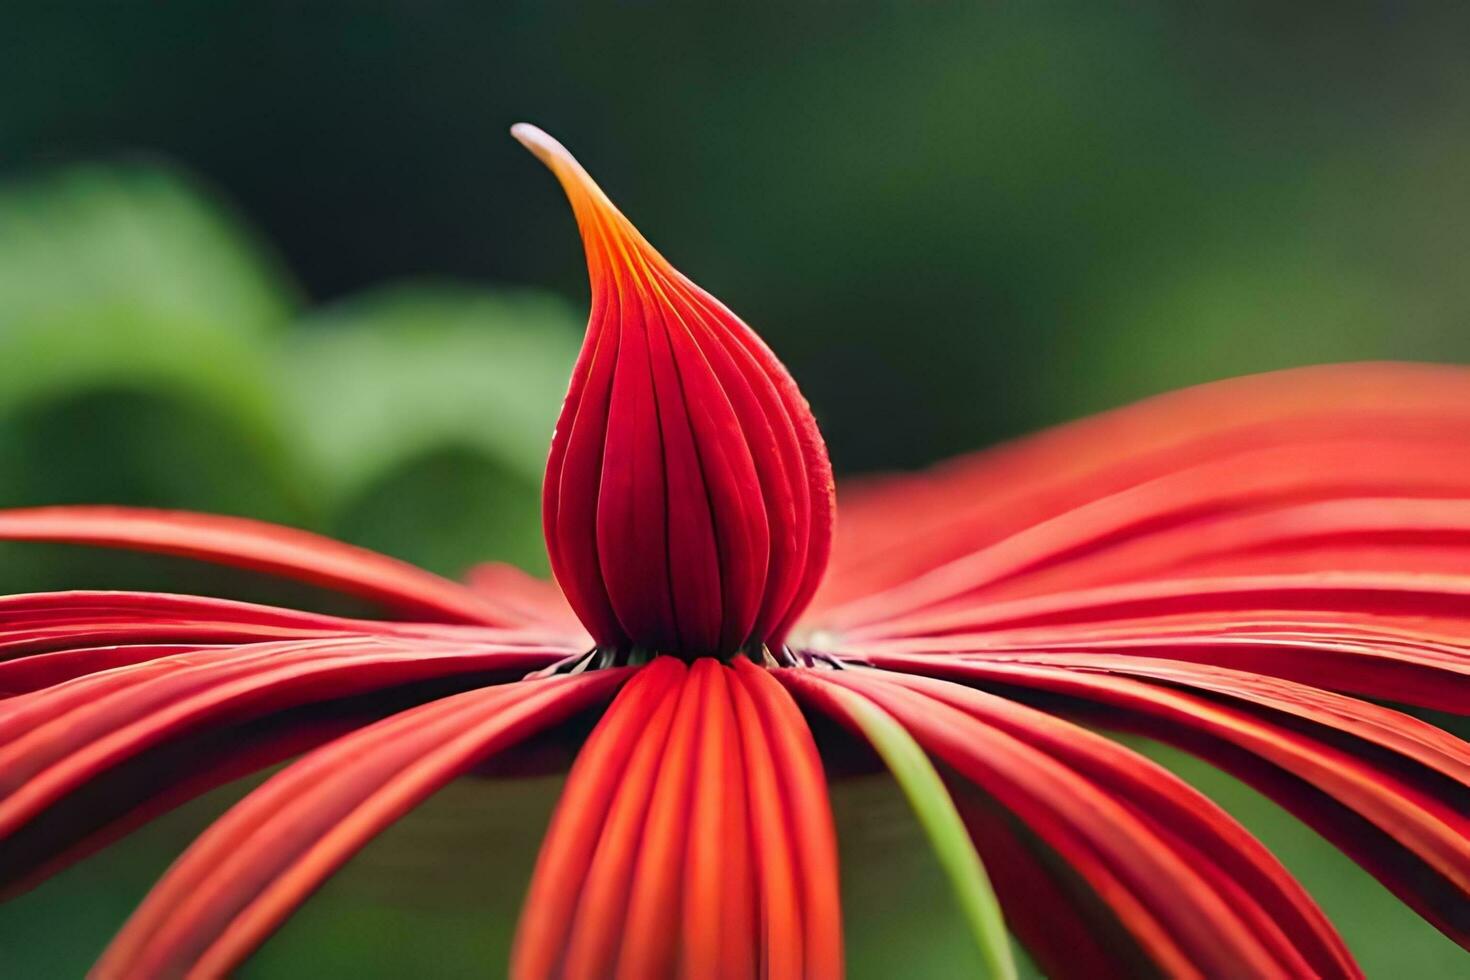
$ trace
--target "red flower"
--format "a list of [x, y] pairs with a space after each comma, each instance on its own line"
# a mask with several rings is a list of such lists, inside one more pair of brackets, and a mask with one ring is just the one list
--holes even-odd
[[1470, 714], [1470, 372], [1422, 365], [1358, 365], [1262, 375], [1178, 392], [919, 474], [849, 486], [825, 582], [832, 517], [829, 465], [810, 413], [784, 369], [745, 325], [656, 254], [556, 143], [530, 128], [516, 131], [565, 183], [587, 243], [594, 310], [547, 468], [546, 537], [561, 591], [497, 566], [460, 585], [350, 546], [247, 520], [108, 508], [53, 508], [0, 513], [0, 537], [129, 547], [239, 565], [370, 598], [400, 618], [359, 621], [201, 597], [79, 591], [0, 598], [0, 877], [14, 893], [204, 788], [306, 751], [212, 826], [173, 866], [102, 956], [98, 977], [211, 976], [235, 966], [369, 838], [458, 774], [580, 714], [599, 712], [548, 832], [523, 914], [512, 970], [517, 977], [837, 977], [843, 970], [835, 836], [810, 716], [830, 716], [877, 752], [916, 807], [992, 970], [1008, 974], [1007, 923], [1051, 975], [1353, 976], [1358, 972], [1344, 944], [1309, 896], [1251, 834], [1184, 781], [1084, 725], [1144, 734], [1201, 756], [1269, 795], [1340, 847], [1446, 935], [1470, 947], [1470, 748], [1456, 737], [1382, 702]]

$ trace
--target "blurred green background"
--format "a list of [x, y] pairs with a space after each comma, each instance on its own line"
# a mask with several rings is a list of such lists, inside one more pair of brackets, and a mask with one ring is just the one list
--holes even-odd
[[[544, 449], [585, 314], [586, 286], [573, 222], [551, 179], [505, 133], [522, 118], [561, 136], [661, 250], [758, 328], [799, 377], [825, 428], [839, 473], [908, 467], [1181, 384], [1294, 364], [1365, 358], [1470, 358], [1470, 77], [1466, 6], [1350, 3], [831, 5], [733, 11], [717, 5], [372, 3], [7, 4], [0, 61], [0, 506], [96, 500], [250, 514], [328, 532], [452, 574], [493, 556], [543, 570], [535, 495]], [[497, 970], [554, 782], [456, 786], [354, 862], [251, 966], [253, 976], [473, 974]], [[855, 975], [963, 962], [959, 928], [903, 810], [879, 783], [840, 789]], [[0, 952], [26, 976], [77, 976], [136, 895], [235, 788], [205, 799], [0, 912]], [[1218, 776], [1177, 761], [1246, 818], [1319, 893], [1371, 971], [1425, 977], [1464, 971], [1461, 955], [1278, 810]], [[0, 550], [0, 591], [97, 586], [169, 587], [320, 605], [319, 596], [163, 561], [31, 547]]]

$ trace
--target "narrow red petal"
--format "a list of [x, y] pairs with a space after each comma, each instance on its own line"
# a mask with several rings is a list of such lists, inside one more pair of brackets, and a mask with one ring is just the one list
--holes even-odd
[[837, 840], [825, 775], [810, 729], [791, 696], [769, 672], [739, 658], [734, 662], [737, 676], [761, 717], [784, 803], [784, 822], [791, 830], [802, 890], [805, 962], [803, 976], [811, 980], [837, 980], [844, 975]]
[[625, 914], [649, 806], [659, 779], [673, 721], [686, 681], [685, 671], [679, 669], [657, 711], [649, 717], [641, 733], [596, 842], [596, 850], [586, 874], [566, 944], [563, 974], [566, 980], [599, 980], [614, 973], [624, 932]]
[[1470, 789], [1470, 743], [1419, 719], [1387, 707], [1325, 691], [1312, 686], [1211, 665], [1141, 657], [1115, 657], [1042, 653], [1026, 657], [1022, 662], [1125, 675], [1188, 688], [1267, 709], [1385, 750]]
[[661, 658], [638, 674], [622, 689], [582, 749], [568, 778], [544, 841], [521, 916], [510, 973], [521, 980], [557, 976], [579, 896], [585, 886], [602, 830], [623, 784], [630, 776], [632, 760], [641, 745], [662, 742], [657, 733], [668, 728], [683, 668], [674, 658]]
[[517, 567], [503, 562], [488, 562], [473, 566], [467, 574], [467, 583], [471, 589], [513, 612], [527, 623], [541, 624], [575, 636], [585, 632], [561, 590], [556, 583], [529, 574]]
[[[746, 771], [740, 736], [759, 720], [738, 714], [732, 702], [733, 673], [712, 658], [701, 658], [690, 668], [694, 683], [703, 683], [700, 730], [691, 803], [681, 919], [683, 945], [678, 974], [689, 979], [720, 978], [752, 980], [757, 976], [755, 898], [748, 852], [754, 817], [747, 815]], [[780, 976], [774, 968], [767, 975]]]
[[[994, 792], [991, 780], [979, 780], [961, 768], [956, 773], [956, 777], [1015, 813], [1017, 822], [1045, 840], [1064, 867], [1070, 867], [1107, 906], [1135, 941], [1154, 971], [1182, 977], [1198, 976], [1185, 952], [1173, 941], [1154, 916], [1091, 850], [1077, 841], [1068, 821], [1038, 816], [1031, 808], [1021, 807], [1010, 795]], [[843, 702], [832, 694], [834, 685], [825, 677], [793, 671], [780, 678], [805, 704], [851, 727], [851, 721]], [[903, 718], [899, 718], [909, 732], [929, 749], [928, 734], [924, 738]], [[945, 757], [930, 750], [945, 762]], [[938, 720], [946, 720], [941, 712]]]
[[1169, 573], [1179, 576], [1209, 562], [1235, 559], [1242, 574], [1277, 571], [1282, 555], [1330, 545], [1373, 551], [1382, 572], [1405, 566], [1394, 551], [1415, 555], [1415, 544], [1427, 542], [1463, 557], [1470, 545], [1465, 498], [1470, 497], [1470, 457], [1461, 443], [1359, 439], [1279, 446], [1220, 456], [1087, 502], [937, 566], [885, 590], [826, 613], [823, 620], [836, 629], [890, 617], [964, 597], [994, 599], [1072, 589]]
[[96, 967], [97, 977], [178, 975], [207, 976], [226, 974], [265, 939], [319, 884], [383, 828], [478, 761], [607, 697], [626, 677], [624, 670], [597, 672], [467, 692], [401, 714], [321, 748], [272, 779], [224, 816], [178, 861], [125, 926]]
[[1338, 623], [1371, 625], [1385, 617], [1411, 618], [1431, 636], [1437, 631], [1470, 639], [1470, 577], [1432, 574], [1321, 571], [1309, 573], [1147, 581], [1057, 593], [994, 603], [954, 602], [845, 633], [858, 641], [881, 638], [935, 636], [995, 629], [1188, 615], [1231, 613], [1236, 620], [1269, 619], [1288, 613], [1330, 614]]
[[[1449, 736], [1429, 738], [1411, 727], [1397, 737], [1381, 730], [1371, 752], [1363, 750], [1367, 709], [1351, 722], [1309, 707], [1317, 728], [1284, 723], [1272, 713], [1238, 703], [1249, 690], [1236, 685], [1234, 703], [1200, 697], [1172, 687], [1102, 673], [1024, 663], [879, 656], [873, 662], [890, 669], [979, 684], [1000, 685], [1009, 691], [1043, 693], [1049, 707], [1110, 728], [1134, 731], [1171, 742], [1212, 762], [1258, 788], [1322, 833], [1449, 937], [1470, 949], [1470, 816], [1470, 795], [1457, 767], [1464, 750], [1448, 751]], [[1385, 746], [1400, 754], [1384, 757]]]
[[1009, 928], [1022, 942], [1045, 976], [1068, 980], [1123, 980], [1158, 973], [1156, 965], [1106, 904], [1079, 875], [1008, 811], [976, 786], [956, 776], [947, 781], [949, 791], [992, 880]]
[[205, 650], [226, 648], [226, 644], [133, 644], [90, 647], [40, 653], [0, 662], [0, 698], [37, 691], [84, 675], [152, 660], [201, 652]]
[[674, 975], [679, 961], [679, 931], [676, 912], [682, 905], [683, 867], [687, 849], [688, 823], [693, 783], [695, 753], [698, 746], [704, 686], [691, 670], [685, 679], [648, 808], [628, 894], [621, 947], [614, 975], [627, 980], [653, 980]]
[[748, 663], [735, 669], [705, 657], [686, 669], [674, 658], [659, 658], [629, 685], [596, 729], [574, 768], [541, 854], [517, 941], [512, 975], [522, 980], [556, 976], [584, 980], [613, 976], [664, 978], [840, 977], [842, 962], [835, 837], [815, 746], [791, 697], [763, 671]]
[[989, 659], [1027, 660], [1039, 654], [1073, 657], [1081, 667], [1093, 658], [1144, 657], [1214, 665], [1365, 696], [1451, 712], [1470, 713], [1470, 648], [1463, 640], [1426, 633], [1417, 622], [1397, 628], [1384, 617], [1354, 623], [1330, 614], [1315, 620], [1301, 616], [1248, 617], [1226, 613], [1021, 628], [940, 637], [843, 643], [843, 650], [859, 658], [870, 652], [889, 654], [983, 655]]
[[1234, 907], [1255, 917], [1251, 927], [1283, 957], [1291, 954], [1279, 943], [1290, 942], [1318, 976], [1355, 976], [1358, 972], [1349, 952], [1317, 905], [1262, 844], [1220, 808], [1169, 771], [1106, 738], [1055, 717], [1000, 697], [931, 678], [896, 675], [892, 681], [926, 694], [1012, 734], [1071, 767], [1132, 808], [1198, 868], [1212, 877], [1217, 888], [1230, 894]]
[[220, 643], [362, 635], [471, 640], [483, 639], [552, 645], [569, 649], [586, 648], [576, 638], [535, 627], [512, 628], [354, 619], [216, 598], [160, 593], [104, 591], [70, 591], [0, 596], [0, 658], [111, 642], [120, 643]]
[[0, 717], [0, 838], [42, 815], [46, 808], [106, 771], [159, 744], [211, 726], [233, 724], [303, 704], [326, 701], [430, 678], [495, 672], [512, 677], [555, 662], [567, 652], [525, 647], [350, 636], [337, 638], [258, 644], [168, 657], [83, 677], [8, 700]]
[[348, 702], [328, 709], [301, 710], [171, 743], [167, 751], [146, 756], [118, 771], [118, 779], [107, 781], [101, 793], [80, 794], [47, 811], [44, 819], [29, 823], [19, 834], [0, 840], [0, 901], [21, 895], [164, 814], [209, 791], [292, 758], [382, 718], [413, 700], [391, 700], [385, 704]]
[[749, 832], [752, 840], [761, 897], [762, 976], [775, 980], [795, 980], [802, 977], [805, 962], [802, 887], [796, 854], [769, 739], [747, 683], [738, 683], [734, 690], [741, 740], [745, 756], [751, 808]]
[[0, 511], [0, 540], [48, 541], [119, 548], [176, 555], [235, 566], [305, 582], [365, 598], [394, 611], [427, 620], [509, 626], [521, 625], [523, 621], [505, 608], [466, 587], [400, 561], [304, 531], [243, 518], [106, 506], [70, 506]]
[[1402, 364], [1355, 364], [1293, 370], [1230, 380], [1178, 391], [951, 462], [927, 473], [876, 481], [844, 489], [843, 524], [828, 582], [816, 604], [827, 608], [889, 588], [1074, 509], [1169, 474], [1241, 453], [1284, 446], [1306, 447], [1370, 438], [1390, 446], [1378, 459], [1382, 481], [1392, 481], [1398, 452], [1413, 446], [1439, 445], [1446, 479], [1453, 472], [1461, 487], [1470, 435], [1470, 373], [1456, 367]]
[[1221, 892], [1219, 876], [1197, 866], [1175, 842], [1110, 792], [1048, 753], [1035, 748], [989, 722], [961, 712], [942, 701], [863, 671], [839, 671], [818, 676], [818, 684], [837, 684], [862, 693], [902, 722], [926, 749], [1008, 807], [1084, 877], [1161, 967], [1168, 972], [1277, 975], [1294, 971], [1301, 961], [1264, 934], [1249, 910], [1234, 904], [1244, 893]]
[[498, 628], [396, 623], [342, 618], [209, 598], [146, 593], [65, 592], [0, 597], [0, 698], [40, 690], [83, 675], [172, 656], [196, 653], [202, 655], [242, 643], [380, 636], [541, 647], [576, 653], [585, 641], [568, 640], [576, 631], [531, 629], [511, 631]]
[[[1191, 521], [1169, 529], [1129, 537], [1062, 563], [1050, 565], [986, 591], [992, 599], [1150, 578], [1261, 574], [1324, 570], [1353, 571], [1463, 573], [1470, 550], [1470, 500], [1399, 496], [1395, 497], [1350, 497], [1233, 512]], [[1470, 499], [1469, 482], [1464, 495]]]

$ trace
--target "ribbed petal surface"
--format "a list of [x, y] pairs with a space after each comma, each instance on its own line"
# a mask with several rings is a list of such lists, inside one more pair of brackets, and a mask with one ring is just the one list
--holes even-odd
[[639, 672], [609, 709], [573, 768], [541, 853], [519, 929], [512, 974], [523, 980], [545, 977], [835, 978], [843, 975], [835, 838], [816, 748], [794, 703], [768, 673], [745, 662], [728, 667], [706, 657], [689, 666], [664, 656]]
[[[1293, 692], [1281, 681], [1273, 698], [1247, 680], [1233, 681], [1222, 671], [1191, 680], [1193, 665], [1141, 665], [1127, 673], [1170, 682], [1167, 686], [1101, 671], [1016, 663], [959, 662], [949, 658], [927, 658], [923, 664], [909, 659], [884, 664], [899, 669], [1059, 695], [1039, 703], [1095, 724], [1151, 735], [1201, 755], [1250, 783], [1319, 830], [1452, 939], [1470, 948], [1470, 768], [1470, 749], [1456, 737], [1406, 716], [1347, 699]], [[1176, 689], [1175, 683], [1185, 683], [1211, 694], [1235, 694], [1226, 703]]]
[[0, 599], [0, 678], [0, 738], [0, 889], [11, 891], [33, 884], [126, 828], [228, 778], [258, 769], [341, 731], [350, 719], [370, 719], [378, 707], [347, 703], [358, 696], [390, 691], [384, 705], [435, 696], [430, 682], [463, 687], [513, 679], [577, 655], [581, 647], [549, 645], [538, 631], [352, 620], [221, 600], [140, 593], [61, 593]]
[[486, 757], [599, 702], [626, 678], [616, 670], [475, 690], [421, 706], [324, 746], [275, 776], [225, 815], [174, 865], [113, 942], [94, 971], [98, 978], [223, 976], [264, 940], [320, 883], [380, 831], [433, 792]]
[[428, 621], [518, 626], [526, 622], [514, 612], [464, 586], [392, 558], [300, 530], [242, 518], [122, 507], [71, 506], [0, 511], [0, 540], [63, 542], [175, 555], [234, 566], [301, 581], [368, 599], [393, 611]]
[[[1131, 753], [1043, 713], [1151, 736], [1199, 755], [1260, 789], [1330, 839], [1453, 940], [1470, 946], [1470, 745], [1435, 726], [1361, 697], [1468, 714], [1470, 698], [1470, 371], [1415, 365], [1348, 365], [1238, 379], [1174, 393], [912, 476], [874, 480], [848, 494], [832, 573], [801, 633], [815, 653], [873, 668], [835, 671], [819, 681], [861, 691], [908, 725], [929, 752], [955, 769], [955, 794], [1013, 922], [1052, 973], [1134, 975], [1146, 963], [1163, 972], [1345, 975], [1355, 968], [1319, 912], [1257, 843], [1196, 794]], [[1056, 765], [1090, 784], [1139, 822], [1117, 822], [1108, 848], [1126, 847], [1129, 857], [1079, 845], [1049, 821], [1097, 820], [1103, 811], [1041, 810], [990, 769], [1015, 750], [997, 730], [1040, 753], [1030, 777], [1063, 778]], [[1163, 862], [1147, 883], [1131, 876], [1150, 860]], [[1191, 907], [1205, 933], [1172, 916]]]
[[793, 618], [807, 605], [827, 564], [834, 512], [830, 463], [810, 411], [785, 368], [751, 330], [724, 306], [674, 269], [630, 224], [561, 145], [534, 127], [522, 125], [512, 131], [556, 174], [570, 199], [584, 239], [592, 289], [592, 308], [585, 341], [553, 441], [546, 477], [544, 519], [552, 567], [574, 610], [599, 643], [696, 654], [729, 653], [751, 640], [781, 643]]
[[[841, 535], [835, 543], [832, 567], [811, 618], [837, 623], [848, 601], [861, 601], [863, 618], [880, 613], [875, 598], [893, 588], [903, 592], [902, 609], [936, 583], [929, 575], [958, 561], [964, 564], [943, 573], [947, 587], [964, 588], [1028, 566], [1027, 556], [1052, 546], [1051, 564], [1089, 550], [1058, 551], [1069, 528], [1076, 544], [1100, 545], [1155, 530], [1255, 507], [1358, 496], [1465, 497], [1470, 478], [1464, 446], [1470, 439], [1470, 374], [1460, 368], [1413, 364], [1358, 364], [1292, 370], [1230, 380], [1174, 392], [947, 463], [928, 472], [843, 486]], [[979, 554], [1003, 544], [1007, 552], [980, 560]], [[1004, 542], [1024, 533], [1026, 548]], [[1103, 503], [1122, 494], [1125, 508]], [[1091, 543], [1083, 524], [1099, 530]]]
[[[1278, 976], [1317, 971], [1330, 976], [1356, 975], [1350, 959], [1311, 901], [1242, 829], [1178, 781], [1158, 780], [1145, 761], [1076, 730], [1062, 732], [1054, 721], [992, 699], [955, 706], [964, 697], [943, 698], [943, 686], [923, 691], [863, 671], [841, 671], [829, 675], [783, 672], [783, 677], [821, 710], [836, 708], [824, 688], [838, 686], [858, 691], [898, 719], [930, 753], [1012, 813], [1088, 884], [1162, 973], [1174, 975]], [[1066, 957], [1054, 951], [1044, 958], [1065, 965]], [[1043, 931], [1028, 938], [1049, 948]]]

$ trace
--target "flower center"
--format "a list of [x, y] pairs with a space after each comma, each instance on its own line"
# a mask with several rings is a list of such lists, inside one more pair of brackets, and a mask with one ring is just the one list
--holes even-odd
[[720, 302], [673, 268], [628, 221], [564, 148], [540, 130], [521, 124], [511, 131], [556, 174], [572, 205], [585, 246], [592, 296], [588, 328], [552, 442], [543, 493], [544, 527], [552, 569], [568, 600], [600, 647], [631, 657], [637, 650], [714, 657], [781, 647], [792, 623], [811, 598], [827, 565], [835, 510], [830, 462], [810, 409], [787, 370], [753, 331]]

